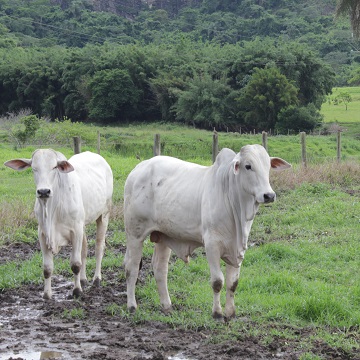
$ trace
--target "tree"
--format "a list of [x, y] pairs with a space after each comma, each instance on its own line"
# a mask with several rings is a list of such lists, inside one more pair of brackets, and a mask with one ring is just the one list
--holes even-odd
[[212, 128], [215, 126], [218, 128], [224, 128], [230, 120], [228, 115], [231, 108], [228, 106], [227, 101], [232, 92], [231, 88], [227, 84], [225, 79], [212, 79], [210, 75], [205, 73], [201, 75], [196, 75], [193, 80], [189, 80], [187, 89], [175, 91], [175, 94], [178, 98], [172, 109], [176, 115], [177, 120], [192, 124], [199, 127], [206, 128]]
[[346, 110], [348, 105], [352, 100], [352, 99], [351, 95], [347, 92], [341, 92], [335, 97], [335, 101], [339, 103], [344, 103]]
[[296, 105], [298, 101], [297, 95], [299, 90], [276, 68], [267, 68], [263, 69], [255, 68], [250, 80], [241, 92], [241, 96], [238, 100], [242, 109], [240, 113], [246, 124], [250, 127], [265, 130], [274, 129], [278, 119], [278, 115], [281, 110], [292, 105]]
[[338, 0], [336, 11], [336, 13], [335, 13], [337, 17], [342, 16], [350, 16], [350, 21], [353, 32], [356, 37], [360, 37], [360, 0]]
[[139, 92], [135, 86], [129, 74], [125, 70], [115, 69], [111, 69], [109, 70], [102, 70], [95, 73], [89, 82], [89, 88], [91, 95], [88, 105], [90, 118], [103, 122], [127, 121], [133, 118], [136, 113], [136, 106], [139, 100]]
[[351, 73], [351, 77], [348, 81], [348, 84], [354, 86], [359, 86], [360, 84], [360, 68], [358, 67], [356, 67]]
[[295, 132], [304, 131], [309, 131], [320, 125], [323, 119], [323, 117], [313, 104], [308, 104], [310, 105], [297, 107], [298, 106], [290, 106], [281, 110], [278, 116], [278, 120], [276, 124], [276, 130], [286, 134], [290, 130]]

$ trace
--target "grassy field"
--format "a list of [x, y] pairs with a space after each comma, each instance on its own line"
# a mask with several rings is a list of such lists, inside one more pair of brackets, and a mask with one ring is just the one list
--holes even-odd
[[[317, 334], [313, 342], [320, 340], [346, 352], [354, 348], [359, 349], [360, 299], [360, 254], [359, 249], [360, 197], [360, 123], [344, 116], [344, 109], [338, 113], [340, 125], [349, 124], [352, 131], [343, 132], [343, 158], [341, 163], [330, 161], [336, 157], [336, 135], [306, 137], [312, 160], [307, 170], [300, 166], [299, 136], [275, 136], [269, 138], [269, 151], [271, 155], [282, 157], [295, 165], [288, 171], [271, 174], [271, 181], [279, 199], [270, 206], [262, 206], [255, 220], [250, 237], [250, 247], [245, 256], [236, 297], [237, 313], [241, 320], [233, 321], [231, 325], [218, 323], [211, 318], [212, 293], [209, 282], [209, 271], [203, 250], [198, 250], [188, 266], [172, 256], [169, 271], [169, 291], [176, 311], [170, 316], [161, 315], [155, 281], [151, 275], [137, 289], [140, 310], [130, 319], [136, 323], [148, 319], [157, 320], [179, 327], [195, 329], [207, 328], [215, 330], [211, 341], [216, 342], [237, 337], [245, 329], [251, 335], [263, 334], [264, 341], [270, 341], [273, 337], [296, 338], [304, 352], [304, 359], [321, 359], [311, 355], [312, 343], [300, 337], [298, 329], [315, 328]], [[122, 215], [123, 185], [128, 174], [139, 161], [136, 155], [142, 159], [152, 156], [153, 134], [161, 133], [162, 153], [175, 156], [207, 165], [211, 165], [211, 147], [212, 133], [173, 125], [154, 125], [105, 128], [79, 124], [65, 124], [60, 134], [65, 139], [80, 134], [84, 142], [82, 150], [96, 150], [96, 135], [99, 130], [102, 135], [102, 154], [112, 166], [115, 180], [114, 206], [109, 227], [106, 255], [103, 262], [104, 269], [122, 265], [123, 256], [114, 250], [125, 243]], [[25, 242], [36, 245], [37, 240], [37, 225], [33, 215], [34, 187], [31, 171], [16, 172], [0, 166], [0, 247], [15, 242]], [[27, 283], [42, 283], [41, 256], [37, 253], [26, 261], [19, 259], [0, 265], [0, 291]], [[248, 143], [261, 143], [261, 136], [220, 133], [218, 145], [236, 150]], [[0, 163], [15, 157], [30, 157], [37, 144], [15, 150], [11, 144], [1, 144], [0, 149]], [[72, 155], [71, 141], [66, 145], [52, 134], [58, 133], [61, 125], [51, 124], [41, 136], [52, 141], [50, 146], [61, 151], [68, 157]], [[71, 279], [68, 260], [57, 257], [55, 271]], [[114, 304], [107, 311], [115, 316], [129, 318], [125, 307]], [[144, 261], [150, 263], [153, 246], [146, 241]], [[322, 110], [329, 122], [329, 113], [333, 113], [333, 105], [324, 105]], [[90, 247], [94, 246], [94, 227], [88, 228]], [[94, 270], [94, 258], [88, 261], [89, 278]], [[354, 92], [354, 100], [347, 111], [359, 101], [357, 117], [360, 113], [360, 96], [356, 102]], [[125, 281], [123, 272], [119, 272], [118, 281]], [[337, 105], [336, 110], [343, 106]]]
[[[334, 122], [338, 122], [343, 124], [348, 123], [360, 123], [360, 87], [343, 87], [333, 89], [333, 93], [328, 97], [326, 102], [322, 106], [321, 111], [325, 118], [325, 122], [329, 123]], [[344, 101], [336, 104], [333, 102], [340, 93], [347, 93], [351, 96], [351, 101], [347, 105], [347, 110]]]

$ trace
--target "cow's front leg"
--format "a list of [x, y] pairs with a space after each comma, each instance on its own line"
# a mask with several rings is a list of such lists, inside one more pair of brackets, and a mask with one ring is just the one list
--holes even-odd
[[168, 264], [171, 252], [171, 249], [162, 242], [155, 243], [155, 247], [152, 259], [152, 264], [154, 272], [154, 276], [156, 281], [161, 304], [163, 312], [166, 314], [170, 313], [172, 309], [172, 306], [168, 291], [167, 281], [168, 269]]
[[207, 246], [206, 249], [206, 254], [209, 265], [211, 276], [211, 284], [213, 291], [213, 302], [212, 315], [214, 319], [222, 319], [223, 317], [221, 304], [220, 300], [221, 290], [223, 286], [224, 282], [224, 276], [221, 270], [220, 263], [220, 254], [217, 248]]
[[43, 263], [44, 285], [44, 291], [43, 298], [46, 299], [51, 299], [52, 297], [51, 277], [52, 275], [54, 266], [53, 261], [53, 255], [52, 250], [51, 250], [47, 247], [45, 237], [39, 229], [39, 240], [43, 258]]
[[82, 266], [81, 258], [82, 254], [82, 247], [83, 237], [84, 231], [83, 226], [78, 226], [78, 228], [71, 232], [71, 237], [72, 249], [70, 259], [70, 265], [74, 275], [74, 280], [73, 297], [80, 297], [82, 294], [82, 289], [80, 281], [80, 274]]
[[234, 267], [230, 265], [226, 264], [226, 297], [225, 314], [226, 318], [231, 318], [235, 317], [236, 310], [235, 309], [234, 296], [238, 283], [239, 276], [240, 272], [240, 266], [238, 267]]

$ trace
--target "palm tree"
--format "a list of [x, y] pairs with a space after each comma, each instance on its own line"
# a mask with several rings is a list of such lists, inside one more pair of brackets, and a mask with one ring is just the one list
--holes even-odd
[[350, 21], [354, 35], [354, 36], [359, 37], [360, 37], [360, 0], [338, 0], [335, 15], [337, 17], [344, 15], [349, 15], [350, 17]]

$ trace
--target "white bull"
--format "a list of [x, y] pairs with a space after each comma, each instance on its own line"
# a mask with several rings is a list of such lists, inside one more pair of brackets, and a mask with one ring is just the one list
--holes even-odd
[[275, 201], [275, 194], [269, 183], [269, 169], [283, 170], [292, 166], [281, 158], [269, 157], [265, 149], [259, 145], [247, 145], [237, 154], [229, 149], [223, 149], [218, 155], [214, 164], [210, 167], [202, 166], [166, 156], [158, 156], [140, 163], [129, 175], [125, 183], [124, 204], [124, 216], [127, 241], [127, 248], [124, 262], [125, 264], [127, 287], [127, 306], [130, 312], [134, 312], [137, 307], [135, 296], [135, 287], [142, 255], [143, 242], [148, 235], [155, 246], [152, 263], [162, 308], [165, 313], [171, 311], [171, 303], [167, 286], [168, 261], [172, 250], [187, 263], [194, 249], [204, 245], [211, 274], [211, 282], [214, 295], [212, 312], [214, 319], [223, 317], [220, 299], [220, 292], [224, 283], [224, 276], [220, 267], [220, 258], [226, 262], [226, 294], [225, 317], [235, 317], [234, 293], [237, 287], [241, 264], [247, 247], [249, 233], [256, 213], [260, 203], [269, 203]]
[[70, 265], [75, 277], [73, 294], [76, 298], [82, 294], [82, 285], [87, 284], [86, 271], [87, 241], [85, 230], [85, 225], [95, 221], [97, 225], [95, 253], [96, 259], [96, 268], [93, 280], [96, 286], [100, 286], [101, 276], [101, 265], [105, 244], [105, 235], [108, 224], [112, 198], [113, 186], [112, 170], [104, 158], [97, 154], [89, 152], [85, 152], [71, 157], [68, 161], [62, 153], [49, 149], [38, 149], [33, 154], [31, 159], [17, 159], [6, 161], [5, 165], [15, 170], [22, 170], [32, 167], [36, 188], [35, 214], [38, 221], [38, 234], [43, 257], [43, 271], [45, 280], [44, 293], [44, 299], [52, 298], [51, 279], [53, 271], [53, 254], [56, 254], [61, 246], [71, 244], [72, 248], [70, 260]]

